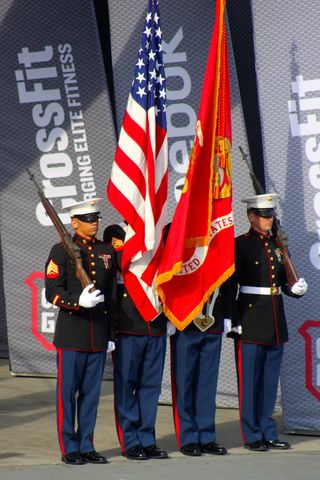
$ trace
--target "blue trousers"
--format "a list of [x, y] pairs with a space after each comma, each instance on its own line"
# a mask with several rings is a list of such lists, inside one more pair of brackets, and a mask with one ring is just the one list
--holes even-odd
[[244, 444], [253, 442], [259, 440], [274, 440], [278, 438], [276, 422], [272, 417], [276, 401], [279, 381], [281, 364], [283, 353], [283, 345], [267, 346], [245, 343], [237, 340], [236, 345], [236, 359], [238, 379], [240, 421], [241, 431]]
[[117, 340], [114, 355], [114, 383], [115, 415], [116, 425], [119, 441], [123, 452], [136, 445], [145, 447], [156, 443], [155, 430], [157, 407], [161, 389], [166, 347], [166, 336], [145, 336], [120, 334]]
[[212, 334], [204, 332], [182, 332], [177, 333], [171, 337], [171, 353], [172, 391], [174, 420], [177, 443], [179, 448], [189, 443], [205, 444], [216, 440], [215, 422], [216, 400], [216, 394], [221, 348], [221, 334]]
[[56, 403], [57, 413], [57, 425], [58, 437], [62, 455], [76, 451], [83, 453], [94, 450], [93, 438], [102, 381], [106, 357], [106, 352], [86, 352], [70, 350], [65, 350], [57, 348], [57, 366], [58, 370]]

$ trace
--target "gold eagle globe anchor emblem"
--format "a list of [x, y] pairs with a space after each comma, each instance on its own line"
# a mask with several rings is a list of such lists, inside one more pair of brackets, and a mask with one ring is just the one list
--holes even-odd
[[215, 318], [213, 316], [207, 315], [203, 315], [205, 316], [199, 316], [194, 319], [193, 322], [199, 329], [199, 330], [203, 332], [210, 328], [215, 322]]
[[209, 313], [213, 311], [213, 310], [215, 302], [219, 294], [219, 288], [217, 288], [212, 295], [210, 299], [210, 300], [205, 303], [205, 313], [198, 316], [193, 320], [193, 322], [197, 327], [200, 331], [204, 332], [210, 328], [215, 322], [215, 317]]

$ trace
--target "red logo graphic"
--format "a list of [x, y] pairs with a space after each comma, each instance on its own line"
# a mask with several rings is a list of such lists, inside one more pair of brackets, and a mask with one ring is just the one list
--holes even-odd
[[299, 328], [298, 332], [304, 337], [305, 341], [305, 365], [306, 387], [313, 396], [318, 400], [320, 400], [320, 383], [318, 386], [317, 378], [318, 364], [320, 366], [320, 321], [312, 320], [308, 320]]
[[39, 341], [46, 350], [55, 350], [55, 347], [45, 338], [43, 334], [39, 332], [39, 328], [38, 327], [40, 322], [39, 319], [39, 288], [37, 284], [36, 285], [36, 280], [40, 280], [44, 282], [44, 272], [33, 272], [26, 278], [25, 283], [31, 290], [31, 323], [32, 333], [35, 338]]

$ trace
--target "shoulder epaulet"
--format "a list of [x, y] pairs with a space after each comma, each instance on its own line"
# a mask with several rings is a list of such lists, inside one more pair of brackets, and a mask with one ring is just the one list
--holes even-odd
[[242, 240], [246, 238], [247, 238], [248, 234], [249, 233], [245, 233], [241, 235], [240, 234], [237, 238], [236, 236], [236, 240]]
[[52, 249], [57, 248], [61, 248], [65, 249], [64, 248], [63, 242], [57, 242], [59, 243], [55, 243], [52, 247]]

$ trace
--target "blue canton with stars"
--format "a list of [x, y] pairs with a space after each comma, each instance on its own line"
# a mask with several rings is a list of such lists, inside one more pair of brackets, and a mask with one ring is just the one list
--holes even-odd
[[131, 90], [132, 97], [146, 110], [155, 105], [156, 117], [157, 123], [166, 130], [166, 85], [165, 74], [162, 51], [162, 33], [160, 25], [160, 16], [158, 0], [149, 0], [148, 13], [144, 25], [144, 30], [142, 34], [141, 46], [138, 53], [138, 58], [134, 72], [134, 77]]

